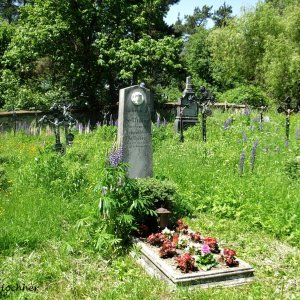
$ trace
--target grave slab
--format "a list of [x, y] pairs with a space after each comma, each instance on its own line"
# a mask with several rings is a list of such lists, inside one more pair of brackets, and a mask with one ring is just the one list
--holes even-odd
[[165, 259], [159, 257], [158, 253], [158, 249], [136, 238], [135, 242], [141, 249], [141, 254], [138, 258], [137, 261], [146, 271], [150, 275], [163, 280], [174, 286], [183, 286], [207, 288], [212, 287], [233, 287], [251, 283], [254, 279], [254, 269], [247, 263], [240, 259], [236, 259], [240, 262], [238, 267], [224, 267], [214, 268], [208, 271], [204, 271], [200, 270], [195, 272], [187, 273], [183, 273], [178, 269], [176, 269], [176, 265], [169, 262]]

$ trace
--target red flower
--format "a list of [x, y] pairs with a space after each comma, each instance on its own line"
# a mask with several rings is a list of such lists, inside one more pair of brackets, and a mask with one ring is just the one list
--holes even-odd
[[219, 247], [216, 239], [212, 237], [205, 237], [204, 239], [204, 243], [208, 245], [210, 248], [212, 253], [216, 253], [216, 254], [220, 253]]
[[202, 240], [200, 233], [201, 232], [194, 232], [196, 233], [191, 233], [190, 236], [191, 236], [191, 240], [195, 242], [201, 242]]
[[185, 234], [189, 233], [188, 232], [188, 225], [186, 225], [180, 218], [177, 222], [178, 228], [177, 226], [177, 231], [181, 232]]
[[173, 236], [173, 237], [172, 241], [175, 246], [177, 246], [179, 237], [179, 234], [177, 233], [176, 232]]
[[186, 253], [185, 253], [180, 256], [176, 258], [177, 264], [178, 264], [177, 268], [182, 269], [180, 270], [184, 273], [188, 273], [189, 271], [193, 271], [197, 269], [197, 268], [195, 265], [195, 260], [190, 254]]
[[224, 262], [225, 262], [227, 266], [231, 267], [235, 267], [239, 265], [239, 263], [236, 259], [236, 251], [228, 248], [224, 248], [221, 257]]
[[160, 233], [154, 233], [156, 234], [152, 234], [147, 238], [147, 242], [152, 245], [157, 246], [161, 246], [167, 238], [162, 234]]
[[160, 257], [163, 258], [172, 257], [177, 254], [176, 251], [176, 246], [169, 241], [170, 240], [165, 240], [161, 247], [160, 246], [159, 254], [160, 252]]

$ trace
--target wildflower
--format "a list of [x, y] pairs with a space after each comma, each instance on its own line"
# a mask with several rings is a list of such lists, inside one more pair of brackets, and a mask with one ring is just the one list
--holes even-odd
[[164, 117], [163, 120], [164, 127], [166, 127], [167, 123], [166, 119]]
[[120, 163], [122, 161], [123, 155], [123, 151], [122, 147], [116, 148], [115, 146], [110, 153], [109, 162], [110, 166], [115, 167], [117, 167]]
[[110, 114], [109, 125], [112, 126], [114, 125], [114, 123], [112, 114]]
[[229, 119], [224, 122], [224, 128], [225, 130], [229, 128], [233, 121], [233, 119], [231, 116]]
[[256, 140], [253, 144], [253, 146], [251, 152], [251, 157], [250, 166], [251, 172], [253, 172], [256, 158], [256, 153], [258, 144], [258, 140]]
[[245, 153], [243, 150], [240, 156], [240, 161], [239, 165], [240, 175], [242, 175], [244, 171], [245, 154]]
[[251, 111], [249, 107], [246, 107], [244, 110], [243, 114], [246, 116], [250, 116]]
[[243, 142], [246, 143], [247, 141], [247, 137], [245, 132], [243, 135]]
[[298, 126], [296, 130], [296, 140], [298, 141], [300, 138], [300, 127]]
[[160, 116], [157, 112], [157, 127], [160, 128], [161, 123]]

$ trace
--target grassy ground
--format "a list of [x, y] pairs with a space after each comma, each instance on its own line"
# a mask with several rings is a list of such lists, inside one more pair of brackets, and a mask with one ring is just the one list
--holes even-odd
[[[275, 114], [261, 131], [257, 122], [251, 128], [248, 117], [235, 115], [233, 125], [227, 130], [223, 130], [223, 122], [231, 116], [227, 114], [216, 113], [208, 121], [208, 143], [202, 144], [200, 128], [196, 127], [185, 132], [185, 144], [180, 144], [170, 128], [154, 129], [154, 172], [156, 176], [166, 176], [176, 183], [179, 191], [188, 207], [192, 208], [193, 213], [185, 218], [192, 228], [199, 228], [203, 234], [219, 237], [220, 245], [236, 249], [239, 257], [253, 265], [256, 271], [254, 283], [238, 288], [195, 290], [179, 288], [175, 291], [163, 283], [146, 275], [130, 256], [125, 254], [114, 259], [95, 250], [95, 239], [93, 233], [100, 195], [93, 190], [100, 178], [106, 154], [111, 147], [116, 130], [109, 128], [102, 128], [88, 135], [76, 135], [75, 144], [63, 158], [58, 158], [47, 150], [53, 141], [53, 137], [28, 137], [22, 134], [1, 136], [0, 161], [2, 170], [0, 198], [0, 289], [16, 284], [37, 287], [36, 291], [18, 291], [2, 293], [2, 297], [13, 299], [80, 299], [300, 299], [300, 270], [299, 263], [300, 217], [298, 168], [287, 168], [292, 159], [300, 153], [296, 133], [298, 124], [295, 116], [292, 121], [290, 146], [285, 147], [284, 128], [284, 117]], [[258, 140], [254, 168], [251, 173], [253, 143]], [[246, 158], [241, 173], [240, 156], [244, 152]]]

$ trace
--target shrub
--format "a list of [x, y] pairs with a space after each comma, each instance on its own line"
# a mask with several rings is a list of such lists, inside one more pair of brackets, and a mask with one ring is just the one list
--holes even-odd
[[178, 192], [177, 186], [171, 181], [165, 178], [148, 178], [144, 179], [138, 179], [137, 182], [139, 190], [140, 197], [148, 200], [151, 206], [151, 209], [155, 210], [161, 207], [163, 207], [171, 211], [171, 223], [175, 223], [178, 218], [185, 215], [189, 212], [182, 199]]
[[3, 191], [7, 189], [9, 187], [9, 183], [6, 175], [6, 172], [3, 166], [0, 166], [0, 191], [3, 190]]
[[271, 102], [270, 98], [259, 88], [251, 85], [247, 86], [244, 85], [228, 90], [225, 92], [220, 96], [219, 97], [219, 101], [240, 104], [245, 104], [249, 105], [253, 107], [268, 106]]
[[295, 157], [297, 158], [290, 159], [286, 162], [284, 167], [284, 171], [289, 178], [294, 179], [300, 178], [300, 157]]

